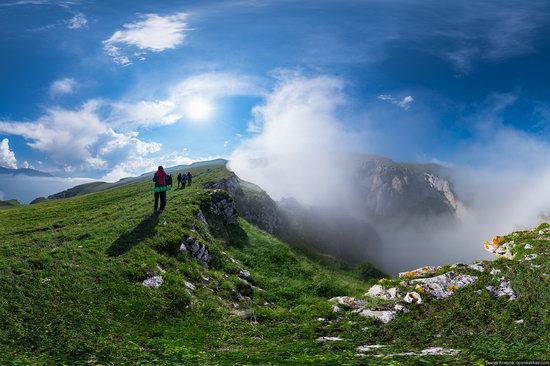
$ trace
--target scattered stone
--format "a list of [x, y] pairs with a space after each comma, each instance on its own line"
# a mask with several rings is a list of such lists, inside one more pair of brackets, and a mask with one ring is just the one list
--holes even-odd
[[481, 262], [477, 262], [470, 265], [467, 267], [469, 268], [476, 271], [480, 272], [484, 272], [485, 268], [483, 264]]
[[325, 322], [327, 320], [324, 318], [321, 317], [317, 318], [317, 321]]
[[211, 280], [207, 277], [201, 276], [201, 282], [204, 284], [208, 284], [210, 281]]
[[241, 282], [237, 284], [236, 289], [240, 295], [248, 297], [252, 297], [254, 289], [252, 285], [247, 281], [245, 279], [241, 279]]
[[325, 342], [330, 341], [328, 342], [335, 341], [344, 341], [346, 340], [339, 337], [332, 337], [328, 336], [326, 337], [321, 337], [317, 338], [317, 342]]
[[425, 266], [411, 271], [403, 272], [399, 273], [399, 278], [408, 277], [418, 277], [423, 275], [432, 274], [439, 270], [442, 266]]
[[539, 265], [531, 263], [530, 266], [532, 269], [537, 269], [542, 267], [542, 265]]
[[395, 310], [399, 312], [409, 312], [409, 311], [404, 305], [400, 304], [395, 304], [394, 309]]
[[397, 298], [398, 293], [397, 292], [397, 288], [394, 287], [389, 289], [388, 288], [387, 292], [389, 296], [389, 299], [393, 299]]
[[156, 266], [157, 270], [161, 273], [165, 273], [166, 272], [161, 266], [157, 264]]
[[429, 356], [440, 355], [455, 356], [461, 351], [453, 349], [447, 349], [439, 347], [431, 347], [417, 352], [408, 352], [392, 354], [379, 354], [374, 357], [384, 357], [405, 356]]
[[358, 299], [353, 297], [347, 296], [338, 296], [340, 297], [335, 297], [330, 299], [329, 301], [350, 308], [354, 309], [358, 309], [363, 307], [367, 304], [366, 301]]
[[515, 300], [517, 298], [517, 294], [516, 293], [511, 286], [510, 280], [503, 278], [501, 282], [497, 288], [493, 286], [487, 286], [486, 289], [498, 298], [507, 297], [508, 297], [509, 301]]
[[456, 355], [460, 352], [459, 350], [451, 349], [447, 349], [439, 347], [431, 347], [421, 351], [422, 356], [423, 355]]
[[490, 272], [490, 274], [494, 276], [499, 275], [501, 274], [501, 270], [499, 269], [493, 268]]
[[531, 254], [529, 254], [524, 256], [524, 260], [529, 261], [534, 259], [538, 257], [539, 256], [535, 253]]
[[238, 276], [245, 279], [249, 279], [251, 276], [250, 272], [246, 270], [242, 269], [240, 269], [238, 273]]
[[189, 254], [198, 261], [205, 266], [208, 266], [212, 258], [209, 253], [206, 246], [203, 244], [201, 244], [196, 240], [191, 237], [187, 237], [180, 246], [180, 251]]
[[144, 280], [142, 284], [144, 288], [159, 288], [164, 282], [163, 278], [160, 276], [153, 276]]
[[343, 310], [339, 307], [335, 305], [333, 305], [332, 310], [333, 313], [341, 313]]
[[233, 310], [234, 309], [238, 309], [240, 305], [237, 303], [232, 303]]
[[523, 319], [519, 319], [521, 320], [514, 321], [514, 323], [520, 325], [520, 324], [524, 324], [524, 320]]
[[41, 278], [40, 281], [42, 284], [45, 284], [50, 282], [52, 280], [49, 278]]
[[540, 229], [542, 230], [539, 230], [538, 234], [540, 235], [544, 235], [545, 231], [544, 233], [544, 230]]
[[524, 248], [527, 249], [532, 249], [533, 247], [531, 244], [527, 243]]
[[388, 323], [396, 318], [396, 311], [394, 310], [374, 310], [366, 309], [359, 312], [359, 315], [366, 317], [374, 318], [379, 320], [383, 322], [384, 323]]
[[371, 328], [367, 327], [364, 327], [360, 329], [364, 332], [365, 332], [369, 330]]
[[388, 295], [384, 287], [378, 284], [376, 284], [371, 287], [365, 295], [366, 296], [378, 298], [382, 298], [387, 299]]
[[443, 299], [452, 296], [457, 289], [473, 283], [477, 281], [477, 277], [463, 274], [457, 275], [455, 272], [451, 271], [441, 275], [433, 277], [413, 280], [413, 282], [418, 283], [416, 288], [426, 293], [430, 294], [437, 299]]
[[462, 263], [456, 263], [450, 266], [451, 269], [456, 269], [461, 267], [465, 267], [466, 265]]
[[357, 349], [358, 352], [362, 352], [362, 353], [371, 351], [372, 350], [380, 348], [387, 347], [386, 345], [382, 345], [376, 344], [374, 345], [370, 345], [358, 346]]
[[190, 290], [195, 290], [196, 288], [196, 286], [190, 282], [186, 281], [184, 281], [185, 287]]
[[408, 292], [406, 295], [403, 300], [408, 303], [413, 303], [422, 304], [422, 299], [419, 293], [412, 291], [414, 292]]

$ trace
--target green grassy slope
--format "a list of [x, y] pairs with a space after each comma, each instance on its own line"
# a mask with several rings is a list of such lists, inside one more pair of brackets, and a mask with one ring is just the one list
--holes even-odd
[[[550, 351], [548, 306], [550, 302], [548, 246], [550, 235], [546, 224], [533, 231], [515, 232], [504, 238], [516, 242], [514, 259], [484, 262], [486, 269], [483, 273], [464, 267], [459, 271], [479, 277], [476, 283], [457, 290], [454, 296], [441, 300], [433, 300], [423, 294], [424, 304], [406, 304], [410, 311], [387, 324], [347, 311], [335, 313], [328, 298], [347, 295], [365, 299], [371, 308], [388, 306], [382, 300], [364, 298], [364, 294], [375, 281], [362, 281], [361, 270], [369, 274], [369, 267], [351, 271], [344, 270], [326, 257], [314, 261], [242, 219], [234, 226], [223, 224], [208, 215], [209, 227], [196, 218], [197, 213], [211, 198], [212, 191], [202, 189], [202, 183], [225, 178], [229, 173], [220, 165], [193, 169], [193, 187], [168, 192], [168, 207], [161, 216], [152, 215], [151, 182], [137, 182], [97, 193], [37, 204], [0, 212], [0, 365], [257, 365], [350, 365], [483, 364], [488, 360], [542, 360]], [[182, 238], [188, 235], [206, 244], [213, 259], [208, 269], [189, 256], [178, 251]], [[497, 277], [489, 274], [489, 269], [501, 269], [501, 275], [509, 278], [518, 300], [495, 299], [484, 287], [498, 284]], [[457, 356], [429, 356], [393, 355], [437, 346], [461, 350]], [[162, 275], [165, 284], [158, 288], [143, 288], [142, 281], [153, 275]], [[397, 286], [402, 295], [408, 288], [400, 279], [384, 279], [380, 282], [387, 287]], [[357, 346], [381, 344], [386, 347], [358, 355]], [[238, 275], [241, 269], [249, 271], [254, 294]], [[341, 337], [341, 341], [317, 342], [320, 336]], [[525, 261], [525, 254], [538, 254], [536, 258]], [[185, 281], [194, 284], [195, 289], [186, 288]], [[445, 265], [437, 274], [451, 270]]]
[[[42, 203], [0, 213], [0, 330], [0, 364], [140, 364], [171, 364], [178, 362], [209, 364], [229, 364], [241, 360], [257, 363], [275, 362], [279, 359], [320, 354], [322, 346], [315, 342], [315, 317], [331, 311], [326, 298], [343, 293], [361, 294], [366, 285], [353, 277], [334, 269], [329, 270], [292, 251], [284, 244], [242, 220], [239, 228], [226, 231], [216, 238], [195, 216], [202, 202], [208, 199], [208, 192], [199, 186], [203, 182], [217, 179], [228, 173], [223, 167], [204, 167], [192, 171], [195, 177], [193, 187], [169, 192], [167, 210], [160, 216], [152, 215], [152, 195], [150, 182], [137, 183], [98, 193]], [[214, 259], [210, 268], [205, 268], [186, 254], [177, 253], [182, 237], [187, 233], [207, 244]], [[251, 282], [257, 287], [251, 299], [237, 300], [237, 291], [242, 284], [237, 274], [241, 266], [232, 261], [239, 261], [251, 274]], [[165, 282], [159, 289], [145, 289], [140, 282], [152, 274], [162, 275]], [[187, 290], [184, 281], [194, 283], [196, 290]]]

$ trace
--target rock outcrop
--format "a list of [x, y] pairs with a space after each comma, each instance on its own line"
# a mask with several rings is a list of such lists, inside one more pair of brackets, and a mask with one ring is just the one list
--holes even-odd
[[257, 186], [251, 183], [242, 180], [232, 173], [231, 176], [215, 182], [208, 182], [203, 185], [204, 188], [222, 190], [228, 192], [233, 198], [236, 204], [236, 208], [241, 216], [253, 224], [266, 231], [273, 234], [278, 230], [281, 224], [281, 219], [279, 215], [276, 203], [271, 199], [267, 193]]
[[200, 243], [192, 237], [186, 237], [183, 241], [180, 246], [180, 252], [184, 253], [188, 253], [190, 255], [195, 259], [205, 266], [209, 265], [212, 259], [207, 249], [206, 245]]

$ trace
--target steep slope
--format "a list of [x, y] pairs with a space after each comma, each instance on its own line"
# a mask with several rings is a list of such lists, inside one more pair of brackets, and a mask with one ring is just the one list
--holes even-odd
[[191, 187], [169, 192], [167, 209], [162, 215], [151, 215], [152, 201], [151, 183], [144, 181], [105, 191], [61, 200], [54, 200], [0, 213], [0, 291], [3, 295], [0, 304], [0, 364], [183, 364], [233, 364], [237, 362], [256, 364], [278, 364], [282, 361], [301, 363], [325, 358], [338, 363], [344, 355], [326, 353], [316, 339], [317, 317], [331, 312], [326, 299], [341, 293], [360, 295], [366, 284], [353, 272], [341, 270], [336, 264], [329, 269], [294, 252], [285, 244], [236, 216], [233, 199], [223, 191], [202, 189], [203, 184], [229, 177], [224, 167], [204, 167], [192, 170], [195, 180]]

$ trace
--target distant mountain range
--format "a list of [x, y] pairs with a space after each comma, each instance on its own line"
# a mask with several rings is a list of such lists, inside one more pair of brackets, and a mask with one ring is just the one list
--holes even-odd
[[45, 172], [39, 171], [38, 170], [25, 168], [15, 169], [3, 167], [0, 167], [0, 174], [13, 175], [21, 175], [34, 176], [47, 177], [51, 177], [54, 176], [50, 174]]

